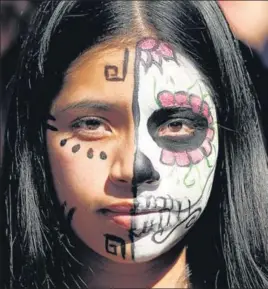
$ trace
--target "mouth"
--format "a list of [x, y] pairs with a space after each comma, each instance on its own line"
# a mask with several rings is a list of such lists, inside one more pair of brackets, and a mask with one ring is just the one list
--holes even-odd
[[114, 223], [125, 229], [130, 230], [131, 228], [132, 221], [133, 221], [137, 218], [142, 217], [146, 215], [156, 213], [165, 210], [155, 209], [151, 209], [145, 208], [142, 210], [136, 211], [134, 206], [135, 205], [127, 203], [123, 203], [125, 204], [115, 204], [98, 210], [99, 214], [100, 213]]
[[137, 215], [141, 215], [153, 213], [161, 211], [166, 211], [165, 209], [160, 207], [150, 208], [146, 207], [142, 208], [138, 208], [137, 204], [123, 203], [125, 204], [116, 204], [105, 207], [98, 210], [99, 212], [105, 215], [109, 214], [126, 215], [136, 216]]

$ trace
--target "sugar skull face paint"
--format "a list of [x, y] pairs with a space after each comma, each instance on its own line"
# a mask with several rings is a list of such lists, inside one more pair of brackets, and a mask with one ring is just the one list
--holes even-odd
[[160, 176], [154, 186], [145, 182], [139, 184], [135, 193], [135, 211], [137, 215], [132, 218], [133, 242], [136, 261], [145, 261], [156, 257], [169, 249], [183, 237], [198, 218], [206, 206], [211, 190], [218, 151], [218, 139], [215, 108], [209, 90], [202, 80], [201, 76], [191, 63], [184, 56], [177, 54], [168, 44], [149, 38], [141, 41], [137, 44], [135, 95], [133, 100], [137, 107], [139, 116], [137, 121], [136, 148], [139, 154], [145, 156], [153, 169]]
[[55, 187], [60, 202], [64, 207], [65, 215], [76, 234], [86, 245], [101, 255], [118, 262], [142, 262], [156, 258], [179, 242], [198, 218], [204, 209], [210, 194], [218, 152], [218, 137], [215, 108], [209, 91], [197, 70], [187, 59], [172, 49], [169, 45], [154, 39], [144, 39], [136, 45], [113, 49], [105, 49], [97, 54], [89, 51], [72, 65], [68, 72], [62, 89], [52, 106], [47, 122], [47, 142], [49, 158]]

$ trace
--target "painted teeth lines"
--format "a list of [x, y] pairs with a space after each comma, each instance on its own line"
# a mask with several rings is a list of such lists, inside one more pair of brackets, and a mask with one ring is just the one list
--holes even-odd
[[[186, 209], [182, 209], [182, 202], [178, 200], [174, 199], [169, 195], [166, 196], [168, 197], [162, 197], [164, 196], [158, 197], [153, 196], [143, 197], [138, 197], [138, 198], [134, 200], [135, 206], [135, 213], [139, 213], [145, 210], [152, 211], [160, 211], [158, 210], [165, 211], [171, 211], [176, 212], [179, 214], [185, 210]], [[188, 211], [188, 207], [187, 205], [187, 209]]]
[[151, 232], [155, 233], [159, 232], [163, 232], [163, 231], [173, 227], [177, 221], [176, 219], [174, 224], [174, 216], [172, 219], [172, 223], [171, 220], [172, 211], [167, 211], [163, 213], [157, 213], [157, 216], [153, 215], [148, 215], [147, 220], [143, 221], [142, 225], [136, 224], [136, 226], [132, 228], [132, 232], [134, 236], [135, 237], [139, 237], [143, 235], [149, 234]]
[[[152, 211], [160, 211], [155, 215], [148, 214], [146, 219], [141, 226], [137, 223], [133, 226], [132, 231], [134, 237], [141, 237], [142, 235], [146, 235], [151, 232], [156, 233], [162, 232], [171, 228], [179, 222], [181, 217], [181, 213], [189, 210], [190, 202], [189, 205], [186, 209], [182, 209], [182, 202], [172, 198], [169, 194], [166, 198], [162, 196], [160, 197], [151, 196], [145, 197], [140, 197], [134, 200], [136, 211], [135, 209], [136, 214], [145, 210]], [[176, 213], [176, 216], [173, 214]]]
[[[193, 211], [196, 204], [192, 204], [190, 200], [188, 200], [188, 206], [182, 209], [182, 202], [177, 200], [173, 199], [168, 195], [168, 198], [163, 197], [159, 197], [149, 196], [145, 199], [144, 197], [139, 197], [136, 201], [136, 205], [137, 209], [141, 211], [145, 209], [151, 210], [155, 209], [150, 204], [157, 204], [161, 200], [161, 205], [159, 213], [155, 214], [146, 214], [143, 220], [136, 219], [138, 220], [135, 223], [133, 222], [132, 232], [133, 236], [138, 238], [145, 235], [149, 234], [150, 232], [154, 233], [152, 238], [156, 243], [160, 243], [164, 240], [179, 226], [188, 221], [185, 226], [187, 228], [191, 226], [192, 222], [201, 212], [201, 208], [197, 208]], [[149, 204], [149, 207], [138, 208], [143, 205]], [[152, 202], [148, 202], [149, 198]], [[169, 228], [171, 230], [169, 233]], [[172, 202], [171, 204], [170, 199]]]
[[[89, 148], [87, 152], [87, 158], [92, 159], [93, 159], [94, 155], [94, 151], [93, 148]], [[79, 144], [77, 144], [73, 146], [72, 149], [71, 148], [73, 154], [77, 153], [81, 148], [81, 145]], [[101, 151], [99, 155], [99, 156], [101, 160], [106, 160], [107, 158], [107, 154], [103, 151]], [[64, 139], [60, 141], [60, 146], [63, 147], [66, 145], [68, 140], [66, 139]]]

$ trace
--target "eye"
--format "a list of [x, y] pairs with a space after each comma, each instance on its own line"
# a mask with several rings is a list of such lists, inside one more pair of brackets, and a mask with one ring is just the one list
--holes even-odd
[[94, 138], [98, 139], [109, 135], [111, 132], [111, 130], [106, 120], [105, 120], [101, 118], [93, 117], [83, 117], [85, 118], [80, 118], [74, 121], [71, 125], [72, 130], [77, 134], [82, 136]]
[[156, 111], [150, 116], [147, 123], [147, 127], [148, 131], [152, 138], [158, 146], [164, 149], [175, 152], [180, 152], [193, 150], [201, 146], [206, 137], [206, 133], [208, 128], [208, 123], [207, 119], [203, 116], [197, 113], [193, 112], [191, 108], [175, 107], [176, 108], [163, 109], [163, 108]]
[[194, 134], [195, 130], [195, 128], [191, 127], [192, 126], [186, 124], [182, 121], [176, 120], [178, 121], [173, 121], [161, 126], [158, 130], [158, 134], [160, 137], [163, 136], [191, 136]]
[[77, 129], [78, 128], [82, 129], [81, 128], [85, 129], [94, 130], [98, 129], [101, 125], [102, 124], [100, 120], [98, 119], [92, 118], [88, 118], [90, 119], [80, 119], [76, 121], [76, 122], [72, 124], [72, 127]]

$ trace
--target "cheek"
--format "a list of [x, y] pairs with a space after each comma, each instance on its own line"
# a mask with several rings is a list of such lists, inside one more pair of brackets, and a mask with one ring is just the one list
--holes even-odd
[[174, 200], [180, 201], [182, 208], [186, 208], [190, 205], [195, 206], [199, 204], [205, 204], [210, 196], [211, 188], [213, 182], [215, 167], [216, 163], [213, 164], [213, 167], [208, 167], [205, 160], [200, 163], [200, 164], [185, 168], [173, 166], [174, 167], [168, 167], [164, 164], [159, 165], [159, 172], [161, 176], [162, 181], [158, 189], [159, 195], [170, 196]]
[[100, 195], [104, 190], [104, 185], [109, 173], [109, 162], [111, 158], [111, 153], [106, 149], [100, 149], [88, 144], [78, 144], [73, 141], [71, 141], [63, 147], [57, 144], [55, 146], [51, 145], [48, 149], [49, 153], [49, 157], [53, 178], [55, 188], [61, 203], [70, 201], [74, 204], [78, 202], [84, 202]]
[[176, 158], [177, 156], [173, 154], [171, 156], [174, 162], [174, 165], [170, 165], [164, 164], [160, 161], [156, 164], [158, 167], [163, 181], [162, 186], [165, 192], [167, 192], [175, 197], [178, 197], [183, 200], [186, 204], [190, 201], [195, 204], [199, 202], [203, 197], [206, 201], [209, 196], [214, 177], [214, 173], [217, 162], [218, 148], [217, 141], [212, 142], [212, 150], [210, 156], [203, 156], [200, 162], [196, 164], [191, 164], [187, 166], [183, 167], [177, 165]]

